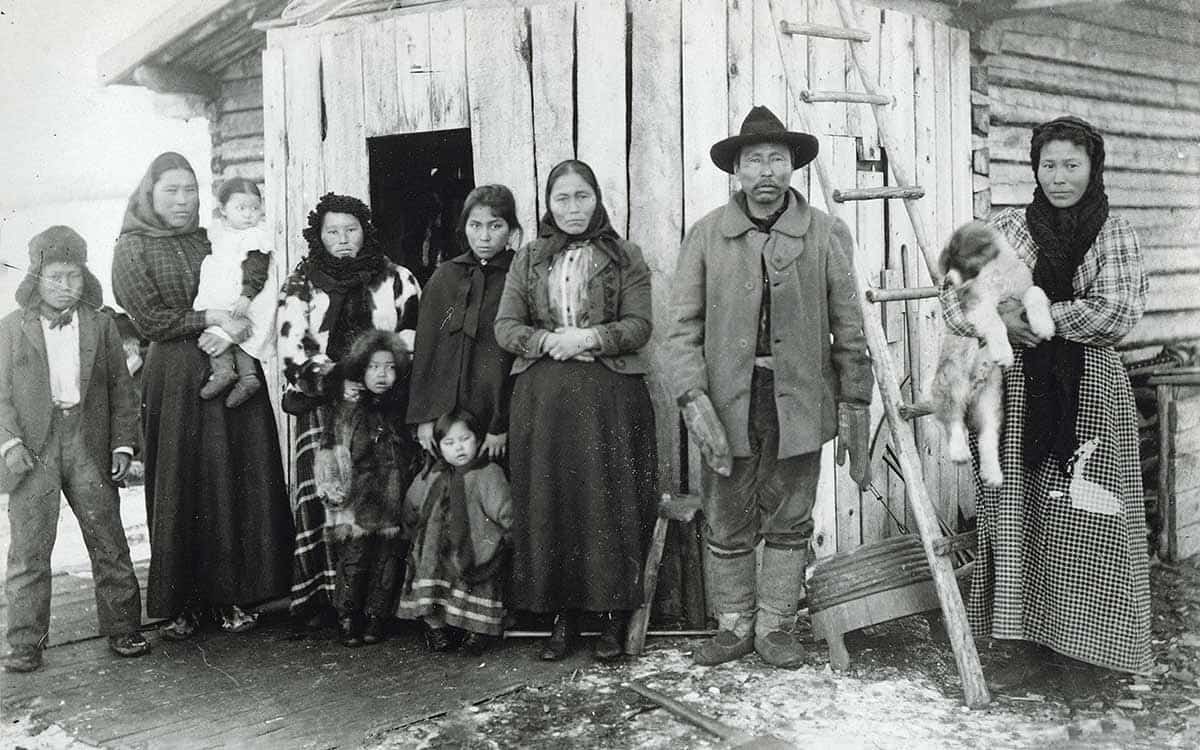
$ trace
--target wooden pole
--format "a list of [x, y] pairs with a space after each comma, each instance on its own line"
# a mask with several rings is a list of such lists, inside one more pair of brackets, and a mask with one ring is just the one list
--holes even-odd
[[[901, 417], [900, 409], [903, 404], [896, 375], [882, 326], [870, 309], [866, 295], [871, 286], [865, 275], [856, 269], [866, 337], [872, 365], [893, 440], [896, 445], [910, 510], [916, 522], [938, 595], [963, 688], [964, 704], [972, 708], [988, 705], [990, 698], [951, 562], [937, 553], [936, 544], [943, 537], [922, 476], [922, 469], [911, 426]], [[783, 47], [783, 34], [777, 33], [776, 38], [784, 64], [788, 91], [793, 100], [798, 99], [799, 78], [793, 69], [794, 63]], [[831, 211], [837, 210], [832, 197], [833, 190], [822, 160], [819, 156], [814, 161], [821, 187]], [[844, 24], [853, 16], [846, 5], [849, 0], [837, 0]], [[805, 130], [810, 130], [804, 109], [797, 100], [795, 108]], [[880, 138], [886, 147], [884, 118], [876, 111]], [[768, 0], [773, 23], [779, 29], [776, 0]], [[915, 230], [919, 221], [917, 211], [910, 205], [909, 210]], [[871, 85], [860, 63], [860, 74], [865, 89]], [[933, 276], [937, 265], [924, 253]], [[918, 241], [925, 246], [918, 229]], [[905, 183], [898, 173], [897, 180]]]

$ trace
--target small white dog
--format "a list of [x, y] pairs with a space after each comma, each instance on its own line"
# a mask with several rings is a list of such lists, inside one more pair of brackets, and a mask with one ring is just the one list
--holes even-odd
[[1033, 284], [1032, 273], [1000, 233], [982, 222], [974, 221], [960, 227], [951, 237], [939, 259], [940, 269], [958, 293], [965, 319], [973, 326], [978, 338], [968, 338], [946, 333], [943, 337], [939, 362], [932, 386], [934, 413], [945, 431], [949, 458], [959, 464], [971, 459], [964, 419], [969, 418], [978, 438], [980, 480], [987, 486], [998, 487], [1004, 482], [999, 459], [999, 436], [1003, 418], [1002, 367], [1011, 366], [1015, 358], [998, 308], [1005, 300], [1020, 300], [1032, 331], [1044, 340], [1054, 337], [1055, 328], [1050, 311], [1050, 303], [1043, 290]]

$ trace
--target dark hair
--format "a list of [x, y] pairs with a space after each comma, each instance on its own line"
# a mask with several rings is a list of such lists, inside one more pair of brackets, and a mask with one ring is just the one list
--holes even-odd
[[385, 351], [393, 355], [396, 367], [396, 383], [399, 384], [407, 379], [411, 363], [411, 353], [401, 337], [395, 332], [373, 329], [360, 334], [354, 341], [348, 353], [339, 364], [344, 379], [350, 381], [361, 381], [372, 357], [376, 352]]
[[262, 199], [262, 195], [256, 183], [248, 178], [240, 177], [234, 177], [223, 181], [216, 195], [219, 205], [224, 206], [235, 194], [248, 194]]
[[596, 195], [597, 205], [603, 205], [602, 192], [593, 170], [587, 163], [576, 159], [567, 159], [554, 166], [548, 176], [545, 187], [545, 206], [549, 206], [551, 202], [550, 198], [554, 183], [560, 178], [568, 174], [575, 174], [579, 176], [592, 187]]
[[1104, 139], [1089, 122], [1073, 116], [1063, 116], [1033, 127], [1030, 145], [1030, 156], [1032, 168], [1036, 176], [1041, 152], [1046, 144], [1053, 141], [1063, 141], [1072, 143], [1083, 148], [1089, 157], [1091, 169], [1091, 182], [1095, 182], [1101, 178], [1104, 167], [1105, 157]]
[[515, 199], [510, 189], [506, 186], [499, 184], [489, 184], [474, 188], [465, 199], [458, 223], [457, 233], [460, 243], [464, 250], [470, 250], [465, 234], [465, 227], [472, 209], [481, 206], [489, 208], [509, 225], [510, 230], [523, 231], [522, 227], [517, 217]]
[[482, 432], [478, 420], [472, 412], [458, 406], [450, 412], [442, 416], [435, 421], [433, 430], [434, 440], [439, 443], [455, 423], [463, 423], [477, 439], [482, 439]]
[[330, 213], [339, 213], [352, 215], [358, 219], [363, 229], [364, 241], [360, 254], [382, 254], [382, 248], [379, 242], [377, 231], [373, 224], [370, 209], [358, 198], [337, 194], [330, 192], [322, 196], [313, 210], [308, 213], [307, 225], [302, 234], [308, 246], [310, 253], [328, 254], [321, 239], [322, 227], [325, 216]]

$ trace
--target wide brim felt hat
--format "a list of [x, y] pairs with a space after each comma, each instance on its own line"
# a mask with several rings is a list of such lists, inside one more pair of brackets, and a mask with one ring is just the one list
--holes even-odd
[[789, 131], [779, 118], [765, 106], [754, 106], [744, 120], [739, 133], [717, 142], [710, 148], [710, 156], [714, 164], [724, 172], [733, 174], [741, 150], [748, 145], [770, 142], [784, 144], [791, 149], [793, 168], [800, 168], [812, 161], [819, 153], [819, 141], [811, 134], [795, 131]]

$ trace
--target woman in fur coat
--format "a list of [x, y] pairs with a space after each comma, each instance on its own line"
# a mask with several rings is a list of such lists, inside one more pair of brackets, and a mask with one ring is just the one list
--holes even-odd
[[342, 377], [338, 365], [359, 335], [370, 330], [397, 332], [411, 351], [421, 289], [412, 273], [388, 260], [380, 246], [368, 206], [356, 198], [327, 193], [308, 216], [308, 224], [303, 234], [310, 250], [284, 284], [278, 314], [279, 338], [278, 351], [289, 386], [283, 400], [284, 410], [297, 417], [294, 431], [296, 464], [292, 503], [296, 531], [291, 604], [295, 634], [300, 636], [309, 628], [319, 626], [321, 615], [333, 606], [335, 560], [326, 540], [326, 509], [314, 482], [314, 460], [324, 429], [322, 406], [331, 404], [344, 388], [355, 391], [362, 386]]

